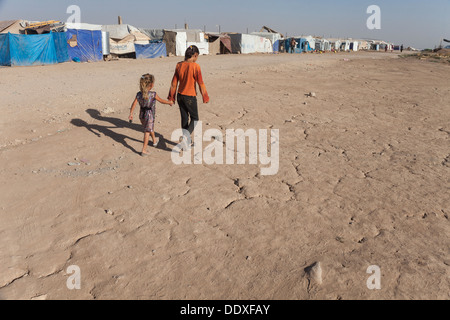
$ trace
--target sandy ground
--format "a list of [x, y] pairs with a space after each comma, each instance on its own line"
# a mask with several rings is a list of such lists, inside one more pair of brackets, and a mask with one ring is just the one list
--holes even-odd
[[[275, 176], [261, 176], [260, 165], [174, 165], [171, 159], [171, 133], [180, 126], [179, 108], [158, 105], [156, 129], [163, 142], [147, 159], [139, 156], [143, 136], [139, 125], [127, 123], [129, 108], [138, 88], [138, 80], [143, 73], [150, 72], [157, 77], [156, 91], [165, 98], [177, 58], [141, 61], [127, 60], [87, 64], [68, 63], [54, 66], [0, 69], [0, 294], [4, 299], [450, 299], [449, 213], [450, 207], [450, 65], [398, 58], [397, 54], [373, 53], [336, 54], [223, 56], [203, 57], [199, 60], [212, 101], [207, 105], [199, 105], [204, 128], [280, 129], [280, 169]], [[381, 290], [369, 290], [367, 268], [372, 265], [381, 267]], [[69, 290], [66, 285], [70, 265], [80, 266], [81, 290]], [[322, 273], [321, 281], [314, 281], [304, 269], [319, 261]], [[306, 97], [312, 91], [317, 97]]]

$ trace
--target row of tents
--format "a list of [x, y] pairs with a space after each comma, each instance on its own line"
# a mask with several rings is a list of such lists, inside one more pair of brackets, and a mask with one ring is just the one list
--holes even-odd
[[290, 46], [292, 38], [284, 39], [281, 34], [269, 29], [263, 32], [255, 32], [250, 34], [230, 33], [208, 33], [201, 30], [181, 29], [151, 29], [137, 28], [128, 24], [108, 25], [81, 24], [61, 23], [57, 21], [52, 21], [41, 23], [30, 23], [20, 20], [0, 21], [0, 66], [24, 66], [53, 64], [71, 61], [82, 62], [91, 62], [100, 61], [107, 57], [130, 57], [138, 59], [147, 59], [171, 56], [183, 56], [188, 46], [196, 45], [202, 55], [231, 54], [272, 53], [285, 52], [298, 53], [318, 51], [355, 51], [363, 49], [373, 49], [378, 50], [382, 47], [373, 47], [368, 42], [348, 40], [315, 38], [311, 36], [305, 37], [295, 37], [296, 43], [294, 50]]

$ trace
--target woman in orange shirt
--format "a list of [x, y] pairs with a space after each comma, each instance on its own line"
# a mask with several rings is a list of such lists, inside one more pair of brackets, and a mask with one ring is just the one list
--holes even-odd
[[209, 103], [209, 97], [203, 80], [200, 66], [196, 62], [199, 56], [199, 49], [195, 46], [191, 46], [186, 50], [185, 57], [185, 61], [178, 63], [176, 67], [169, 94], [168, 100], [174, 102], [176, 95], [181, 115], [181, 123], [182, 129], [187, 130], [191, 135], [193, 132], [196, 124], [199, 120], [197, 97], [197, 91], [196, 84], [198, 84], [204, 103]]

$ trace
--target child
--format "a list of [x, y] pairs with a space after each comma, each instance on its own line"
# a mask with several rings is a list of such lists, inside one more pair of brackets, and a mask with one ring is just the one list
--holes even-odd
[[196, 62], [199, 56], [199, 49], [195, 46], [191, 46], [186, 50], [185, 57], [185, 61], [178, 63], [176, 68], [169, 94], [168, 100], [174, 103], [178, 87], [177, 101], [180, 109], [182, 130], [183, 129], [187, 130], [191, 135], [194, 130], [196, 124], [199, 120], [197, 100], [197, 92], [196, 84], [198, 84], [205, 104], [209, 102], [209, 97], [205, 86], [203, 80], [200, 66]]
[[155, 76], [148, 74], [146, 74], [141, 77], [140, 82], [140, 92], [138, 92], [130, 110], [130, 114], [129, 119], [132, 123], [134, 110], [138, 102], [140, 106], [140, 117], [141, 122], [144, 127], [144, 143], [142, 151], [141, 156], [145, 156], [149, 155], [147, 152], [147, 148], [149, 140], [151, 134], [153, 141], [153, 146], [156, 148], [160, 140], [155, 138], [154, 125], [156, 109], [156, 101], [160, 102], [160, 103], [172, 106], [174, 104], [170, 101], [162, 100], [154, 91], [150, 91], [153, 89], [155, 81]]

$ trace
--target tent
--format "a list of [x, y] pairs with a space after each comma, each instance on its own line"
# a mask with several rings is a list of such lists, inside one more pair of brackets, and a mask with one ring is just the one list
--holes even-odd
[[178, 56], [184, 56], [187, 48], [191, 45], [194, 45], [198, 47], [201, 55], [205, 55], [209, 54], [209, 44], [205, 38], [205, 33], [200, 30], [190, 29], [172, 29], [168, 30], [164, 30], [164, 40], [163, 40], [166, 45], [168, 54]]
[[350, 49], [348, 50], [357, 51], [359, 50], [359, 42], [357, 41], [351, 41], [350, 44]]
[[122, 55], [133, 54], [136, 52], [135, 45], [149, 45], [152, 39], [147, 33], [154, 37], [153, 40], [157, 41], [158, 40], [162, 41], [163, 38], [159, 39], [160, 34], [156, 31], [141, 29], [136, 28], [130, 25], [106, 25], [102, 26], [102, 32], [108, 32], [110, 37], [110, 53], [117, 55]]
[[232, 49], [231, 48], [231, 40], [229, 36], [225, 34], [213, 33], [207, 33], [205, 36], [207, 37], [209, 45], [209, 54], [212, 55], [223, 54], [227, 54], [231, 53]]
[[101, 26], [88, 24], [78, 24], [66, 23], [67, 31], [67, 39], [69, 55], [70, 59], [74, 60], [78, 60], [82, 62], [90, 62], [101, 61], [103, 60], [102, 43], [102, 32]]
[[68, 50], [66, 40], [66, 33], [53, 33], [39, 35], [15, 35], [10, 33], [6, 34], [0, 34], [0, 65], [5, 66], [23, 66], [44, 65], [60, 63], [69, 61]]
[[348, 40], [342, 40], [340, 47], [340, 51], [350, 51], [350, 41]]
[[256, 35], [270, 40], [273, 46], [273, 52], [280, 52], [280, 41], [282, 38], [281, 34], [277, 33], [265, 32], [254, 32], [250, 34], [252, 35]]
[[231, 41], [232, 53], [250, 54], [251, 53], [273, 53], [273, 47], [271, 41], [265, 38], [255, 35], [243, 34], [239, 34], [229, 34]]
[[147, 59], [165, 57], [167, 56], [166, 45], [163, 43], [152, 43], [144, 45], [139, 44], [135, 44], [136, 59]]

